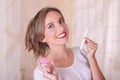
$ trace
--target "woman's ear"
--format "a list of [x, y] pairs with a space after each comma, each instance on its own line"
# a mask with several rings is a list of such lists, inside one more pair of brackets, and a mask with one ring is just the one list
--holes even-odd
[[42, 42], [46, 42], [46, 39], [44, 38], [43, 37]]
[[45, 38], [41, 38], [41, 37], [37, 39], [41, 42], [46, 42], [46, 39]]

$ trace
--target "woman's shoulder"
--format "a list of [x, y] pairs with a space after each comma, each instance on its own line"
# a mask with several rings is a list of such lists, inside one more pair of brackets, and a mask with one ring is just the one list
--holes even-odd
[[86, 57], [86, 52], [83, 48], [81, 51], [80, 47], [73, 47], [71, 48], [74, 54], [82, 55], [82, 56]]
[[38, 66], [36, 66], [36, 68], [34, 70], [34, 74], [41, 74], [42, 76], [42, 73]]
[[47, 78], [43, 77], [43, 74], [39, 67], [40, 66], [36, 66], [36, 68], [34, 70], [34, 80], [49, 80]]
[[86, 52], [83, 48], [82, 50], [78, 47], [74, 47], [72, 48], [71, 48], [73, 52], [73, 53], [76, 57], [77, 58], [81, 61], [83, 62], [87, 62]]
[[39, 80], [38, 77], [38, 76], [42, 76], [42, 73], [38, 66], [36, 66], [36, 68], [34, 70], [34, 80]]

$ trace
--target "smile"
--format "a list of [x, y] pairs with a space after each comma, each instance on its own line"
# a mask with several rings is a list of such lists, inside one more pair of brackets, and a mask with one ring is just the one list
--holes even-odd
[[64, 32], [60, 34], [57, 36], [58, 39], [66, 37], [66, 32]]

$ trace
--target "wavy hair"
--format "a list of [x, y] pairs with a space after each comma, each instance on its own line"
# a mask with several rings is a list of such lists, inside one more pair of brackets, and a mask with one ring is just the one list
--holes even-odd
[[28, 51], [28, 52], [32, 50], [33, 50], [35, 58], [37, 59], [40, 55], [42, 56], [46, 56], [48, 50], [50, 49], [48, 44], [46, 42], [42, 42], [42, 40], [43, 40], [45, 36], [44, 35], [45, 24], [45, 20], [47, 13], [51, 11], [55, 11], [61, 14], [62, 18], [63, 16], [59, 9], [51, 7], [44, 7], [46, 8], [42, 8], [31, 20], [27, 27], [27, 29], [25, 39], [25, 44], [26, 48]]

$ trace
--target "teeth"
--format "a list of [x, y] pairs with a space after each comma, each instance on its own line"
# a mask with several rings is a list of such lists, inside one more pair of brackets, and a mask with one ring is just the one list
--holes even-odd
[[65, 34], [65, 33], [60, 35], [56, 38], [60, 38], [66, 35]]

